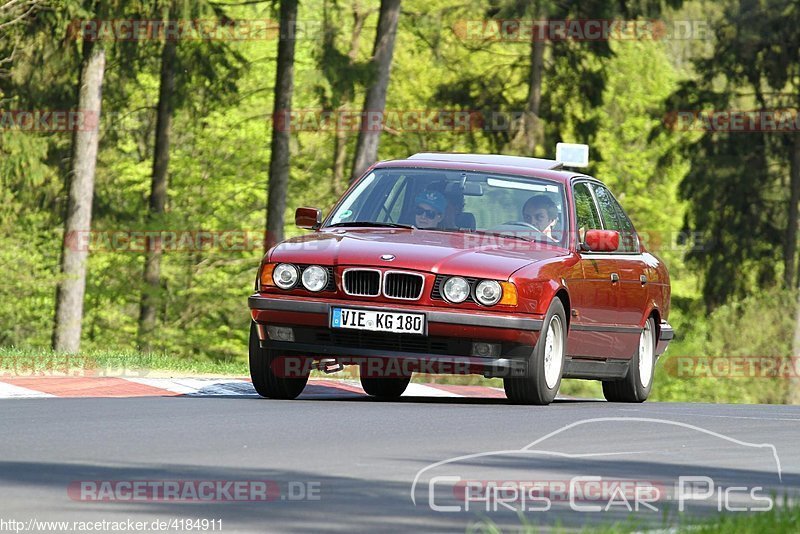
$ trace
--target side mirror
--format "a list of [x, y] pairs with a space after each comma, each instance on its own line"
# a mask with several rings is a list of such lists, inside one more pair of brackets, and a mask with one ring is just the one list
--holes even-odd
[[320, 228], [322, 221], [322, 211], [316, 208], [306, 207], [300, 207], [296, 209], [295, 220], [296, 225], [301, 228], [313, 230]]
[[610, 230], [602, 230], [594, 229], [586, 231], [584, 241], [585, 245], [589, 248], [590, 251], [599, 252], [613, 252], [617, 250], [619, 246], [620, 235], [618, 231]]

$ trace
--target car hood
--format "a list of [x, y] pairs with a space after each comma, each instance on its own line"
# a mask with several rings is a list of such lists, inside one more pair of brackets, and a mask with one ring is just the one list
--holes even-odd
[[[411, 229], [348, 229], [324, 230], [286, 241], [278, 245], [270, 251], [269, 261], [308, 264], [356, 266], [370, 266], [499, 279], [507, 279], [512, 273], [534, 262], [567, 254], [566, 249], [523, 240], [489, 235]], [[381, 258], [387, 255], [395, 256], [390, 262]]]

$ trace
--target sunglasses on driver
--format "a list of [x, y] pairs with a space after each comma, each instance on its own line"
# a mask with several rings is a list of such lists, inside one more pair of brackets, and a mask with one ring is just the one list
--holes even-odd
[[430, 209], [426, 209], [421, 206], [417, 206], [415, 212], [417, 216], [424, 216], [429, 219], [434, 219], [438, 215], [437, 211]]

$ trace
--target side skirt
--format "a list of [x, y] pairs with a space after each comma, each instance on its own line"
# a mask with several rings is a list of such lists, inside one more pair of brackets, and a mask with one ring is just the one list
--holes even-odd
[[619, 379], [624, 378], [628, 371], [631, 360], [600, 360], [576, 358], [566, 356], [564, 364], [563, 378], [593, 379]]

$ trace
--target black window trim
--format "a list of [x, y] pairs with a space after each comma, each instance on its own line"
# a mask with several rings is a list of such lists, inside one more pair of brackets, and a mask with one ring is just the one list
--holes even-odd
[[[614, 195], [610, 188], [601, 181], [593, 177], [581, 175], [573, 177], [570, 184], [572, 196], [573, 212], [573, 218], [575, 222], [575, 228], [576, 250], [579, 254], [596, 255], [642, 255], [640, 239], [633, 223], [627, 215], [619, 202]], [[601, 186], [610, 194], [630, 223], [636, 240], [637, 251], [616, 251], [612, 252], [590, 251], [581, 250], [582, 241], [580, 240], [579, 229], [577, 221], [577, 206], [575, 200], [575, 186], [581, 183], [586, 183], [590, 185], [589, 190], [602, 227], [605, 231], [605, 223], [594, 192], [594, 186]]]

